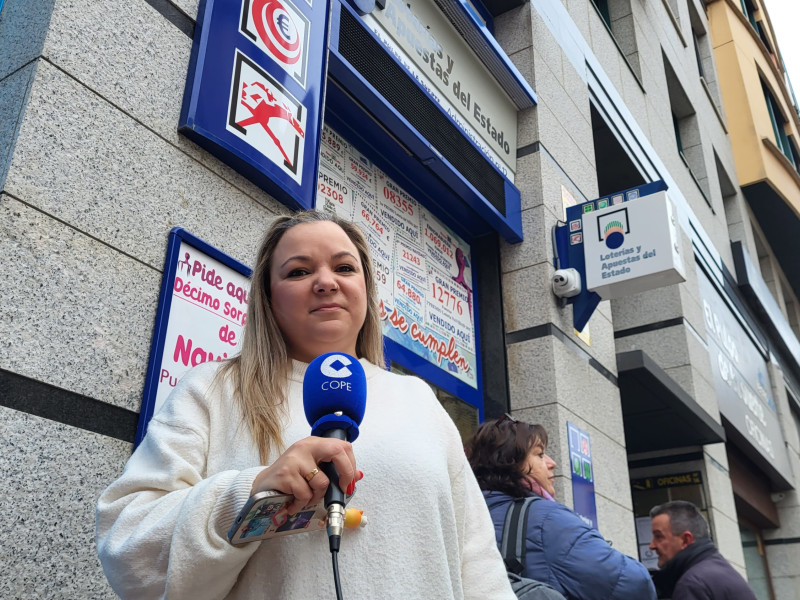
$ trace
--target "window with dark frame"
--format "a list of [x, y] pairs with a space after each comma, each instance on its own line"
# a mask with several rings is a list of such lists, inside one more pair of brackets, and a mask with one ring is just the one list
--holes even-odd
[[630, 0], [590, 0], [605, 24], [617, 46], [639, 81], [642, 81], [641, 65], [639, 63], [639, 53], [636, 39], [635, 26]]
[[590, 108], [594, 150], [597, 163], [596, 173], [599, 196], [609, 195], [622, 190], [644, 184], [645, 180], [626, 150], [620, 143], [616, 135], [595, 105], [590, 102]]
[[611, 20], [609, 11], [608, 0], [592, 0], [592, 1], [601, 15], [607, 26], [611, 29]]
[[775, 143], [778, 148], [790, 162], [798, 173], [800, 173], [800, 157], [795, 144], [786, 133], [786, 125], [787, 121], [783, 114], [779, 104], [765, 82], [762, 79], [761, 84], [772, 126], [775, 139]]
[[696, 111], [688, 97], [679, 79], [666, 56], [662, 54], [664, 63], [670, 109], [678, 153], [683, 161], [702, 196], [713, 212], [715, 210], [711, 201], [708, 174], [705, 162], [702, 136], [698, 124]]
[[671, 113], [674, 130], [675, 135], [676, 139], [676, 144], [679, 154], [683, 155], [683, 150], [680, 131], [679, 122], [677, 117], [674, 113]]
[[767, 35], [762, 21], [756, 21], [756, 30], [760, 39], [766, 48], [770, 55], [774, 54], [771, 44]]
[[692, 34], [693, 40], [696, 60], [698, 68], [699, 76], [705, 78], [703, 63], [700, 52], [700, 47], [698, 35], [694, 30]]
[[755, 13], [757, 9], [752, 0], [741, 0], [741, 4], [743, 12], [755, 30], [758, 32], [758, 27], [757, 22], [755, 17]]

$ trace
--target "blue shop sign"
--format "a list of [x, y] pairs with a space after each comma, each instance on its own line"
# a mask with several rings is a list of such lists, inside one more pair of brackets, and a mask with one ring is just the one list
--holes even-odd
[[776, 489], [787, 489], [793, 486], [792, 470], [773, 395], [768, 366], [769, 352], [754, 341], [750, 334], [751, 329], [734, 304], [716, 286], [713, 279], [698, 264], [697, 271], [698, 286], [705, 325], [712, 376], [720, 412], [729, 438], [758, 466], [772, 479]]
[[328, 13], [328, 0], [201, 0], [179, 125], [180, 132], [293, 208], [312, 208], [314, 203], [324, 92]]
[[589, 434], [572, 423], [567, 422], [568, 439], [570, 456], [572, 489], [573, 493], [573, 507], [576, 514], [589, 526], [597, 528], [597, 517], [594, 482], [594, 474], [593, 461], [590, 438]]

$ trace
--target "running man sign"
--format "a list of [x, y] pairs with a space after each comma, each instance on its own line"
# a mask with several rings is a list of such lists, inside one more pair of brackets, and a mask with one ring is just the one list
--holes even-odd
[[324, 92], [328, 10], [328, 0], [201, 0], [179, 127], [180, 132], [247, 177], [285, 204], [293, 208], [312, 208], [314, 204]]

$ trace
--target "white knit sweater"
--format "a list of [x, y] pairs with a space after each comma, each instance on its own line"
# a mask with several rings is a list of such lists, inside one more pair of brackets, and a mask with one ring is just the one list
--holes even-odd
[[[256, 447], [227, 384], [211, 387], [218, 365], [204, 363], [184, 376], [161, 410], [151, 420], [146, 437], [129, 460], [121, 477], [102, 494], [97, 507], [97, 544], [101, 562], [112, 588], [123, 598], [231, 599], [309, 599], [335, 597], [331, 561], [326, 537], [322, 530], [233, 547], [225, 536], [248, 496], [255, 476], [262, 470]], [[339, 562], [344, 599], [514, 599], [496, 544], [493, 527], [483, 498], [464, 455], [458, 431], [427, 385], [417, 378], [393, 374], [362, 360], [368, 383], [367, 409], [354, 448], [358, 468], [365, 473], [349, 506], [363, 510], [369, 519], [368, 526], [343, 533]], [[302, 404], [302, 382], [307, 364], [295, 362], [290, 384], [284, 440], [287, 446], [309, 435]]]

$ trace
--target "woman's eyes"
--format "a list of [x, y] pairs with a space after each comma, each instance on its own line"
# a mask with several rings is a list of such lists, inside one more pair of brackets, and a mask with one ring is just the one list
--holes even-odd
[[[304, 268], [295, 268], [287, 273], [287, 278], [291, 278], [300, 277], [310, 274], [312, 272], [308, 269]], [[336, 267], [334, 269], [335, 272], [353, 273], [357, 272], [357, 268], [353, 265], [348, 264], [344, 264]]]

